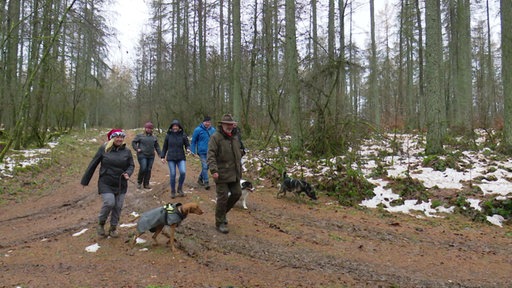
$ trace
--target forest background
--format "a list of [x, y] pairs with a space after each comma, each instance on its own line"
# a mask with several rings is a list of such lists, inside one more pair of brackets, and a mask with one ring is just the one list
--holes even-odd
[[[496, 129], [501, 140], [500, 150], [508, 153], [512, 144], [512, 73], [511, 35], [499, 32], [512, 29], [512, 2], [487, 0], [396, 0], [376, 15], [373, 0], [287, 0], [149, 1], [150, 19], [149, 28], [139, 36], [133, 68], [109, 63], [109, 45], [115, 38], [115, 31], [107, 24], [106, 9], [111, 3], [105, 0], [30, 0], [14, 1], [2, 0], [0, 4], [0, 86], [1, 160], [9, 150], [32, 146], [42, 147], [54, 137], [71, 130], [89, 127], [141, 127], [148, 119], [164, 130], [172, 119], [181, 119], [189, 134], [206, 113], [216, 119], [226, 112], [231, 112], [241, 124], [244, 137], [263, 140], [262, 145], [278, 141], [280, 135], [291, 135], [291, 155], [299, 155], [306, 149], [317, 155], [338, 155], [348, 150], [352, 142], [372, 131], [380, 132], [391, 129], [427, 133], [426, 154], [443, 153], [443, 141], [454, 135], [471, 135], [475, 128]], [[354, 40], [354, 11], [362, 7], [370, 11], [370, 36], [363, 47]]]

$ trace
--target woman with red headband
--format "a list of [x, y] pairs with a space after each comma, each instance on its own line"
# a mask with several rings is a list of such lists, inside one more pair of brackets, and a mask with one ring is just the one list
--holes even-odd
[[[103, 202], [98, 218], [97, 234], [103, 237], [110, 236], [114, 238], [119, 236], [116, 230], [120, 217], [128, 185], [128, 181], [134, 170], [134, 163], [131, 151], [127, 149], [124, 141], [126, 134], [120, 129], [113, 129], [107, 133], [108, 141], [99, 148], [89, 165], [81, 180], [83, 187], [88, 185], [98, 165], [101, 163], [98, 182], [98, 193], [102, 196]], [[105, 231], [104, 226], [110, 215], [110, 226], [108, 236]]]

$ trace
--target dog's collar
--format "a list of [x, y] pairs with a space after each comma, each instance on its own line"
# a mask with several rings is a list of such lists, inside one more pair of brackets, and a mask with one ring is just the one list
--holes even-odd
[[175, 212], [183, 221], [186, 217], [186, 215], [184, 215], [181, 208], [182, 208], [181, 205], [176, 208], [176, 212]]

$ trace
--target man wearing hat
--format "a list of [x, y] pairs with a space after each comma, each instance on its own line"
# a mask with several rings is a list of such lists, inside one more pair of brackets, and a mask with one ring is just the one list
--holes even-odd
[[199, 124], [195, 129], [192, 136], [191, 145], [191, 153], [199, 155], [201, 163], [202, 169], [198, 179], [198, 184], [205, 187], [206, 190], [209, 190], [210, 186], [209, 187], [208, 168], [207, 159], [208, 143], [211, 136], [217, 130], [211, 126], [211, 116], [205, 116], [202, 123]]
[[225, 114], [220, 122], [217, 131], [211, 136], [208, 147], [207, 158], [207, 162], [212, 176], [216, 184], [216, 192], [217, 198], [215, 216], [215, 221], [216, 229], [222, 233], [228, 233], [227, 220], [226, 215], [239, 199], [241, 195], [240, 181], [242, 172], [241, 167], [241, 151], [240, 142], [237, 134], [233, 133], [234, 124], [236, 123], [230, 114]]
[[137, 159], [139, 164], [139, 171], [137, 181], [137, 188], [141, 189], [142, 184], [145, 189], [151, 189], [149, 182], [151, 177], [151, 172], [154, 161], [155, 155], [155, 150], [160, 156], [161, 152], [157, 137], [153, 135], [153, 129], [154, 127], [152, 122], [147, 122], [144, 126], [144, 133], [138, 134], [135, 137], [132, 142], [132, 148], [136, 151], [137, 155]]

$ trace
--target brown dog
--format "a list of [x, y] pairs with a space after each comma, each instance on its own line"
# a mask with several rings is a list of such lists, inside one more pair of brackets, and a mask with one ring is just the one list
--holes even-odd
[[[174, 203], [176, 204], [169, 203], [165, 205], [148, 211], [143, 213], [137, 223], [137, 232], [132, 240], [132, 246], [136, 245], [136, 239], [147, 231], [154, 232], [152, 237], [154, 246], [158, 244], [156, 237], [161, 233], [168, 238], [167, 245], [171, 244], [171, 249], [174, 253], [175, 249], [174, 242], [175, 228], [186, 218], [188, 214], [194, 214], [201, 215], [203, 212], [197, 203], [192, 202], [183, 204], [179, 203]], [[163, 230], [165, 226], [170, 226], [170, 234], [168, 234]]]

